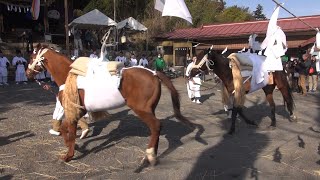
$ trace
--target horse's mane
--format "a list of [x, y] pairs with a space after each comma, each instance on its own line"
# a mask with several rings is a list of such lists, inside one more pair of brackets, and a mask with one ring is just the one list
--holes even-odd
[[64, 59], [62, 60], [66, 61], [71, 64], [73, 62], [70, 58], [63, 54], [59, 52], [58, 52], [54, 49], [48, 45], [47, 44], [39, 45], [38, 43], [37, 48], [37, 49], [41, 50], [42, 49], [47, 49], [51, 52], [60, 57], [63, 57], [60, 59]]

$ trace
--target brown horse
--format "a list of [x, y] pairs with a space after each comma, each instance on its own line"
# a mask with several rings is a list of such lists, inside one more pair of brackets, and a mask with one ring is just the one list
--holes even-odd
[[[203, 57], [198, 59], [194, 68], [191, 73], [191, 77], [202, 71], [206, 71], [211, 70], [221, 79], [224, 85], [223, 96], [223, 101], [225, 104], [232, 103], [232, 116], [231, 114], [232, 122], [231, 127], [228, 134], [233, 134], [235, 130], [235, 121], [238, 113], [248, 124], [254, 125], [258, 125], [253, 121], [248, 119], [243, 113], [242, 108], [244, 104], [245, 99], [245, 95], [249, 92], [251, 86], [250, 84], [250, 80], [244, 82], [241, 76], [239, 64], [236, 59], [232, 58], [227, 58], [219, 54], [211, 48], [208, 51]], [[269, 84], [262, 88], [266, 96], [267, 101], [271, 107], [271, 119], [272, 121], [270, 127], [276, 127], [275, 107], [275, 103], [273, 99], [273, 92], [276, 86], [277, 86], [280, 91], [282, 95], [290, 115], [290, 120], [296, 121], [297, 117], [293, 114], [294, 104], [292, 93], [284, 71], [276, 71], [272, 72], [273, 84]]]
[[[131, 68], [122, 70], [121, 80], [119, 90], [121, 94], [124, 98], [127, 106], [131, 108], [149, 128], [151, 132], [151, 136], [144, 160], [144, 162], [148, 162], [153, 166], [156, 162], [156, 157], [158, 149], [160, 130], [160, 121], [155, 116], [155, 109], [159, 101], [161, 94], [161, 82], [168, 88], [171, 94], [171, 99], [173, 104], [174, 114], [176, 118], [194, 130], [194, 125], [180, 113], [180, 102], [179, 95], [169, 78], [160, 72], [153, 72], [149, 70], [141, 68]], [[60, 92], [59, 97], [65, 110], [65, 120], [63, 120], [61, 127], [61, 133], [68, 148], [68, 153], [61, 158], [65, 161], [70, 161], [74, 155], [77, 121], [87, 113], [84, 102], [85, 90], [77, 88], [75, 79], [77, 75], [69, 73], [72, 62], [69, 58], [50, 49], [38, 45], [37, 49], [31, 57], [27, 71], [27, 75], [30, 79], [37, 73], [46, 69], [51, 73], [59, 87], [65, 85], [63, 93]]]

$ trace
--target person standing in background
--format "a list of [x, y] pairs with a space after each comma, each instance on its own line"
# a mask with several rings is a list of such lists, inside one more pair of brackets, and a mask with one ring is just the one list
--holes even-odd
[[82, 51], [83, 49], [83, 47], [81, 37], [81, 30], [77, 29], [75, 29], [73, 34], [74, 36], [74, 55], [77, 57], [79, 57], [79, 50]]
[[16, 77], [15, 78], [16, 84], [22, 83], [27, 84], [27, 79], [25, 71], [25, 66], [27, 65], [27, 61], [23, 58], [20, 50], [18, 50], [20, 49], [16, 50], [16, 54], [18, 54], [13, 58], [12, 63], [12, 65], [16, 67], [16, 75], [15, 73]]
[[311, 63], [308, 71], [309, 75], [308, 77], [309, 85], [309, 92], [316, 92], [317, 87], [317, 83], [318, 77], [317, 79], [318, 74], [317, 76], [316, 65], [316, 55], [313, 55], [311, 58]]
[[132, 54], [130, 60], [130, 66], [137, 66], [138, 62], [137, 63], [137, 59], [136, 59], [134, 54]]
[[4, 56], [3, 55], [2, 51], [0, 49], [0, 86], [5, 85], [10, 85], [7, 83], [8, 77], [8, 69], [7, 69], [10, 65], [10, 63], [8, 59]]
[[300, 87], [302, 90], [302, 95], [306, 96], [307, 91], [306, 86], [306, 79], [308, 74], [307, 70], [309, 69], [310, 65], [310, 60], [308, 59], [309, 55], [307, 54], [303, 54], [302, 56], [302, 60], [301, 58], [298, 65], [299, 72], [298, 70], [299, 74], [299, 78], [298, 82]]
[[187, 88], [188, 96], [192, 102], [194, 102], [198, 104], [201, 104], [200, 99], [201, 98], [200, 89], [201, 83], [200, 74], [198, 74], [194, 77], [190, 77], [190, 75], [192, 68], [195, 64], [197, 59], [198, 58], [194, 57], [193, 56], [192, 61], [187, 67], [185, 75], [188, 81], [187, 82]]
[[156, 71], [161, 71], [162, 73], [166, 65], [164, 60], [161, 55], [162, 54], [158, 54], [158, 58], [156, 59], [154, 63], [156, 64], [154, 66]]
[[98, 57], [97, 54], [96, 50], [92, 50], [94, 51], [90, 54], [89, 58], [96, 59], [100, 58]]
[[140, 60], [139, 61], [139, 66], [142, 66], [146, 68], [148, 67], [148, 61], [145, 56], [145, 54], [142, 54], [142, 56]]

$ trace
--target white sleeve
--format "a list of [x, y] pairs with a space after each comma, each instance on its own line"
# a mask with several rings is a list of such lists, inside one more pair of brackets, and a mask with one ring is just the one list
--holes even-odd
[[10, 61], [5, 57], [3, 57], [6, 61], [8, 63], [11, 65]]
[[192, 68], [193, 63], [191, 63], [187, 66], [186, 70], [186, 74], [184, 75], [189, 76]]
[[12, 61], [12, 65], [15, 66], [17, 61], [15, 56]]
[[141, 66], [143, 59], [141, 59], [140, 58], [139, 63], [138, 65]]

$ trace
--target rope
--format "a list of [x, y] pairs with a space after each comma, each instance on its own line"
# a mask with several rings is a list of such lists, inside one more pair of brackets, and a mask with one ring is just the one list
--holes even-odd
[[[39, 80], [35, 79], [36, 82], [39, 86], [44, 87], [41, 85], [46, 84], [41, 82]], [[53, 92], [51, 88], [49, 89], [48, 89], [51, 93], [55, 95], [56, 98], [57, 94]]]
[[313, 29], [318, 32], [319, 32], [319, 29], [317, 28], [315, 28], [309, 24], [305, 22], [298, 17], [292, 13], [281, 4], [275, 0], [272, 0], [272, 1], [282, 8], [294, 17], [296, 18], [304, 24], [312, 29]]

